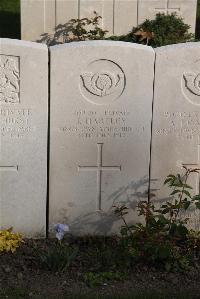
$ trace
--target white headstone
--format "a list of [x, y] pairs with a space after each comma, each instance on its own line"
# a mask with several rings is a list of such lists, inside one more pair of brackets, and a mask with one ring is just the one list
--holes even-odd
[[0, 39], [0, 229], [5, 229], [11, 227], [29, 237], [45, 236], [46, 224], [46, 198], [47, 164], [47, 119], [48, 97], [48, 51], [46, 46], [35, 43], [4, 39]]
[[119, 35], [126, 34], [131, 31], [132, 27], [135, 27], [140, 24], [146, 19], [154, 19], [156, 14], [160, 12], [163, 13], [168, 14], [176, 12], [178, 16], [183, 17], [184, 21], [191, 26], [191, 32], [195, 32], [196, 16], [197, 0], [21, 0], [21, 39], [34, 41], [41, 40], [41, 35], [45, 33], [52, 34], [57, 25], [66, 23], [71, 19], [78, 18], [91, 17], [95, 10], [102, 18], [100, 25], [103, 29], [109, 31], [108, 35]]
[[78, 234], [90, 233], [103, 234], [109, 234], [116, 231], [117, 226], [121, 225], [113, 215], [112, 205], [118, 202], [124, 202], [135, 211], [134, 218], [130, 208], [130, 217], [132, 221], [137, 220], [136, 203], [141, 199], [145, 198], [148, 187], [151, 120], [154, 67], [154, 51], [150, 47], [127, 43], [103, 41], [74, 43], [50, 47], [51, 60], [51, 113], [50, 194], [50, 227], [53, 223], [64, 222], [70, 225], [71, 232]]
[[[163, 47], [156, 49], [156, 56], [155, 93], [153, 115], [152, 161], [151, 162], [151, 189], [156, 189], [156, 198], [161, 199], [169, 197], [169, 188], [162, 185], [167, 175], [171, 174], [183, 173], [183, 165], [194, 168], [200, 168], [200, 84], [200, 62], [199, 58], [200, 48], [200, 43], [189, 43]], [[200, 213], [197, 211], [190, 214], [191, 218], [190, 225], [199, 230], [200, 224]], [[199, 194], [200, 182], [198, 174], [194, 174], [189, 183], [194, 187], [194, 193]]]
[[167, 15], [168, 14], [176, 13], [177, 15], [178, 16], [183, 18], [185, 23], [191, 26], [190, 32], [194, 33], [195, 32], [196, 20], [197, 0], [139, 0], [138, 5], [138, 24], [140, 24], [147, 19], [154, 19], [157, 13], [163, 13]]
[[66, 23], [71, 19], [90, 17], [94, 16], [94, 10], [103, 18], [99, 25], [105, 30], [109, 30], [109, 35], [119, 35], [128, 33], [132, 28], [132, 27], [137, 25], [137, 0], [65, 0], [21, 0], [21, 35], [22, 39], [35, 41], [40, 39], [42, 33], [52, 33], [57, 25]]

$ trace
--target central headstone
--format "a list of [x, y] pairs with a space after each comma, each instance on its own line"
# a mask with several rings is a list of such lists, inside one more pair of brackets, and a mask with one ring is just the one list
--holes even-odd
[[100, 41], [96, 42], [84, 42], [50, 47], [51, 73], [51, 131], [50, 138], [51, 142], [50, 167], [50, 225], [59, 222], [63, 222], [69, 224], [72, 233], [79, 234], [91, 233], [102, 234], [109, 234], [116, 231], [120, 224], [114, 216], [112, 206], [118, 202], [122, 202], [130, 206], [130, 217], [132, 221], [137, 220], [136, 203], [147, 196], [149, 176], [150, 137], [151, 133], [152, 103], [153, 80], [154, 72], [154, 52], [151, 47], [119, 42]]

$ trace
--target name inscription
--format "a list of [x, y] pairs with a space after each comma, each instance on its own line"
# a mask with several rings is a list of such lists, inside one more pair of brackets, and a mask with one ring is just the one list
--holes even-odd
[[172, 136], [178, 138], [189, 140], [191, 140], [199, 136], [200, 136], [200, 111], [194, 111], [188, 112], [180, 111], [174, 112], [164, 111], [160, 116], [160, 123], [162, 123], [162, 127], [155, 130], [155, 134], [158, 135], [163, 136]]
[[131, 120], [131, 112], [127, 111], [105, 110], [100, 113], [94, 110], [86, 111], [88, 110], [77, 110], [73, 112], [74, 119], [74, 123], [69, 125], [67, 124], [58, 129], [68, 135], [75, 136], [79, 138], [124, 138], [128, 137], [132, 133], [137, 134], [139, 136], [144, 132], [145, 128], [139, 125], [133, 126], [133, 120]]
[[32, 125], [32, 121], [33, 113], [32, 109], [28, 109], [28, 108], [24, 109], [22, 108], [18, 109], [4, 108], [0, 108], [0, 127], [1, 137], [16, 138], [22, 138], [28, 136], [32, 132], [34, 132], [36, 128]]

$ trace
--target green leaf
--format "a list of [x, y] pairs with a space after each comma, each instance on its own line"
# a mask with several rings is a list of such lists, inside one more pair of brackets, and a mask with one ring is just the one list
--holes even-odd
[[170, 209], [171, 208], [166, 208], [161, 211], [162, 214], [166, 214], [169, 213]]
[[187, 201], [183, 203], [183, 206], [186, 211], [189, 207], [191, 203], [190, 201]]
[[167, 178], [164, 182], [164, 186], [165, 185], [173, 180], [171, 178]]
[[188, 229], [183, 225], [179, 225], [176, 227], [177, 233], [181, 236], [186, 236], [188, 232]]
[[172, 186], [177, 187], [181, 187], [179, 188], [183, 187], [183, 186], [182, 182], [176, 182], [172, 184], [174, 185]]
[[191, 198], [191, 195], [189, 191], [185, 190], [181, 191], [186, 195]]
[[200, 202], [196, 202], [195, 204], [198, 209], [200, 209]]
[[172, 195], [182, 192], [181, 191], [181, 190], [174, 190], [174, 191], [169, 194]]
[[167, 220], [162, 214], [157, 216], [159, 217], [158, 218], [162, 225], [163, 224], [168, 224], [169, 222], [168, 218]]
[[193, 201], [200, 201], [200, 195], [196, 195], [193, 197]]
[[189, 185], [185, 184], [184, 187], [188, 189], [194, 189]]
[[176, 178], [175, 175], [171, 174], [170, 174], [166, 177], [169, 178]]

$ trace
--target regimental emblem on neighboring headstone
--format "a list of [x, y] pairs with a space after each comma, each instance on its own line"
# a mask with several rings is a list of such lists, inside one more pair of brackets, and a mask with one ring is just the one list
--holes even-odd
[[199, 74], [191, 73], [187, 73], [183, 75], [186, 83], [186, 87], [194, 94], [198, 96], [200, 96], [200, 72]]
[[119, 65], [112, 61], [104, 59], [100, 59], [92, 62], [88, 65], [88, 69], [80, 75], [80, 86], [81, 92], [85, 99], [94, 104], [101, 105], [105, 105], [109, 104], [119, 98], [122, 94], [125, 88], [125, 75], [122, 69]]
[[20, 89], [19, 84], [20, 78], [19, 61], [19, 57], [0, 55], [0, 104], [1, 102], [8, 103], [19, 103], [20, 101], [19, 97]]
[[195, 105], [200, 105], [200, 73], [196, 72], [186, 72], [183, 74], [182, 81], [182, 91], [185, 98], [191, 103]]

